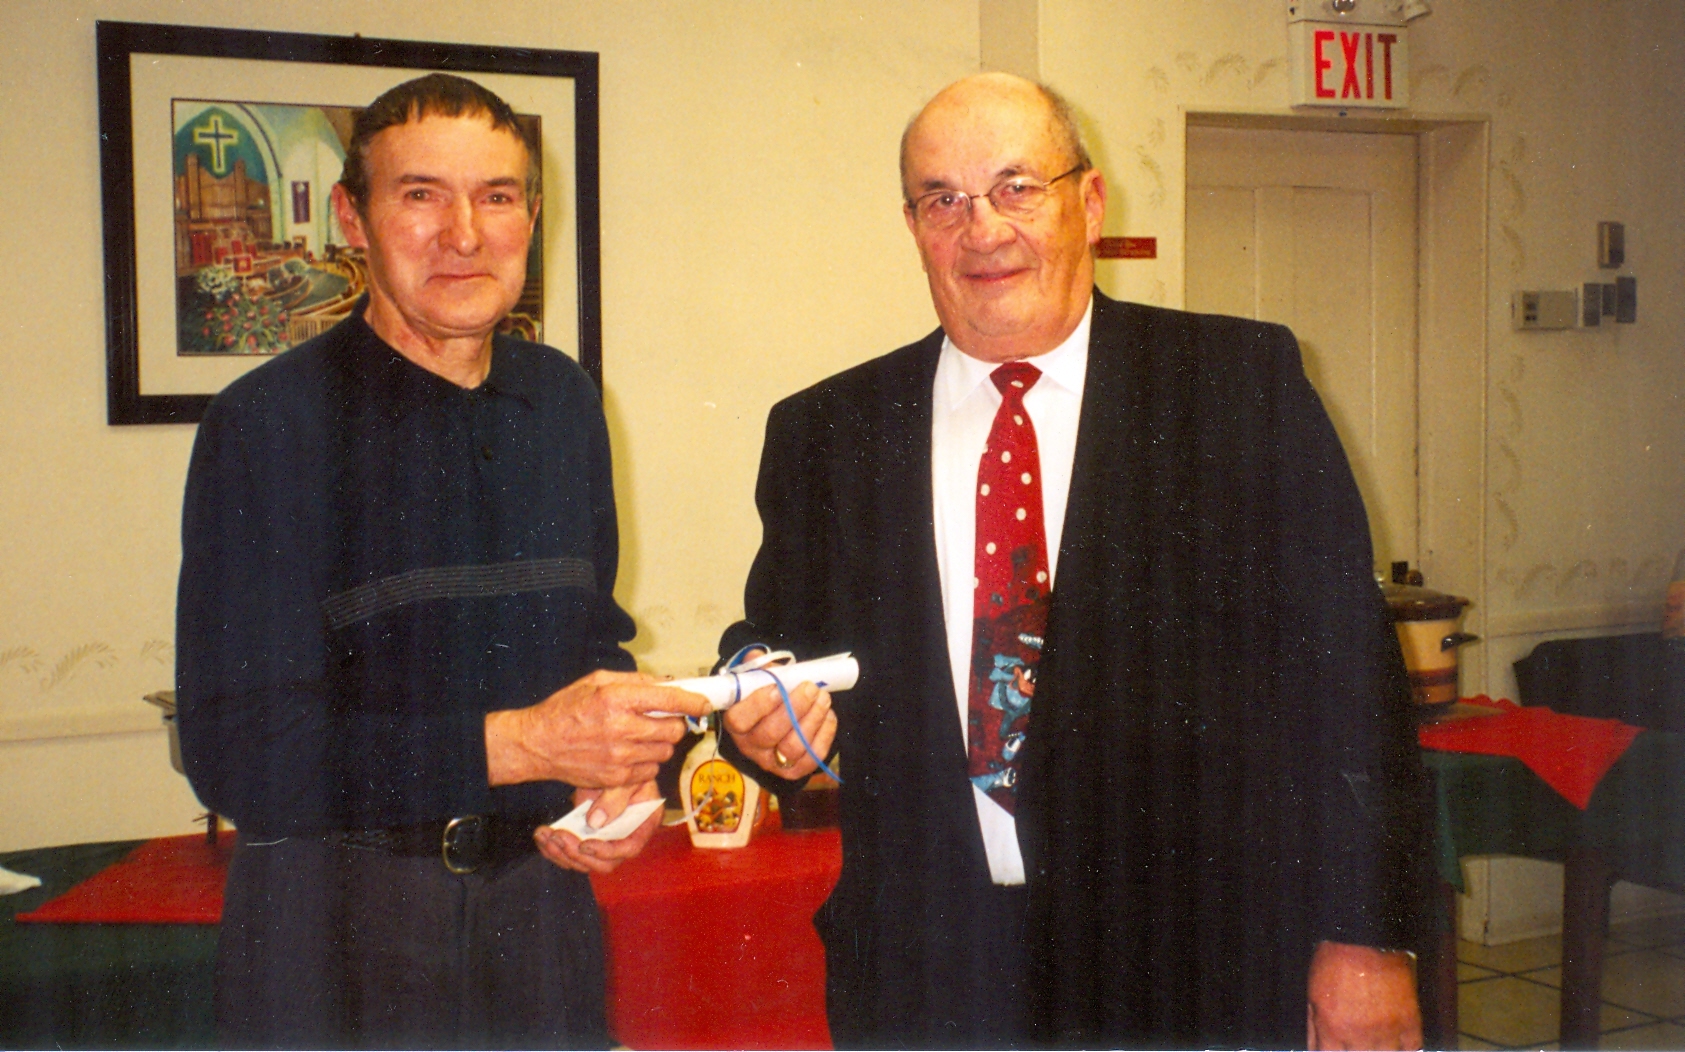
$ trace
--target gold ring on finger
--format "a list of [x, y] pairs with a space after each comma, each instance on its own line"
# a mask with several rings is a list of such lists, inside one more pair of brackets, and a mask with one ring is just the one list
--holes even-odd
[[793, 761], [784, 756], [780, 749], [775, 748], [773, 751], [776, 765], [781, 768], [787, 768], [792, 766]]

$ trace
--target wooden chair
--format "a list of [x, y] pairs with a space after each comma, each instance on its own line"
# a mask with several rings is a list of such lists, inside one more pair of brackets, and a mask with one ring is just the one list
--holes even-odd
[[1617, 720], [1648, 729], [1685, 732], [1685, 646], [1663, 640], [1657, 632], [1576, 639], [1551, 640], [1538, 644], [1530, 654], [1514, 663], [1521, 704], [1546, 706], [1559, 713]]
[[[1514, 665], [1521, 704], [1546, 706], [1559, 713], [1620, 721], [1648, 729], [1685, 733], [1685, 647], [1648, 633], [1545, 641]], [[1563, 952], [1560, 1045], [1565, 1048], [1596, 1048], [1600, 1032], [1601, 973], [1609, 920], [1610, 891], [1618, 879], [1685, 894], [1685, 887], [1647, 873], [1627, 872], [1591, 845], [1571, 846], [1564, 860]]]

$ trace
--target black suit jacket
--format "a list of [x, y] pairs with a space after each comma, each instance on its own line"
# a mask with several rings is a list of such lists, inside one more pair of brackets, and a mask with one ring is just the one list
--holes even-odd
[[[1427, 854], [1407, 679], [1372, 572], [1366, 518], [1342, 450], [1284, 327], [1117, 303], [1096, 292], [1088, 370], [1056, 586], [1019, 790], [1018, 827], [1028, 873], [1031, 1035], [1039, 1043], [1140, 1046], [1303, 1043], [1305, 968], [1318, 939], [1398, 946], [1419, 940]], [[946, 649], [931, 511], [931, 398], [941, 332], [831, 378], [773, 407], [756, 495], [765, 533], [746, 588], [746, 619], [726, 631], [722, 654], [754, 639], [790, 648], [803, 658], [850, 648], [861, 661], [860, 685], [836, 698], [842, 768], [843, 876], [816, 921], [827, 948], [830, 1019], [840, 1041], [943, 1045], [972, 1010], [964, 990], [989, 879], [972, 798]]]

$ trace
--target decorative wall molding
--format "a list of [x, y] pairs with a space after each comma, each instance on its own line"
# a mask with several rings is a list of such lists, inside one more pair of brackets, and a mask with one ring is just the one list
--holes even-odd
[[162, 674], [159, 687], [168, 686], [173, 679], [174, 646], [169, 640], [153, 638], [142, 642], [130, 653], [99, 640], [88, 641], [72, 646], [51, 660], [32, 646], [18, 645], [0, 648], [0, 678], [0, 707], [3, 711], [8, 682], [15, 689], [18, 681], [9, 677], [15, 675], [32, 684], [36, 695], [52, 695], [70, 682], [93, 672], [113, 670], [124, 664], [159, 670]]
[[158, 710], [144, 703], [137, 697], [127, 704], [114, 704], [59, 706], [28, 711], [0, 711], [0, 742], [17, 742], [99, 735], [162, 731], [164, 727]]
[[59, 649], [21, 644], [0, 647], [0, 742], [19, 742], [163, 730], [158, 710], [143, 703], [144, 694], [173, 686], [174, 646], [168, 639], [150, 638], [134, 644], [112, 644], [96, 639]]

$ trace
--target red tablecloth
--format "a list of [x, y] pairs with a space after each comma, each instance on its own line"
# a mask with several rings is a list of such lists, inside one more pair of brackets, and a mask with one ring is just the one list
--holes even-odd
[[1483, 695], [1464, 699], [1464, 703], [1494, 709], [1498, 714], [1422, 726], [1418, 733], [1420, 746], [1428, 749], [1512, 757], [1519, 760], [1578, 809], [1585, 810], [1598, 783], [1638, 736], [1640, 729], [1617, 721], [1561, 714], [1540, 706], [1519, 706], [1505, 698], [1494, 701]]
[[620, 1042], [634, 1048], [831, 1048], [825, 1016], [823, 952], [810, 917], [828, 895], [840, 871], [840, 839], [837, 829], [782, 833], [775, 813], [747, 847], [734, 850], [693, 849], [683, 826], [660, 830], [641, 855], [609, 875], [592, 878], [604, 922], [608, 956], [608, 1009], [610, 1030]]
[[215, 925], [221, 920], [223, 889], [235, 834], [225, 830], [213, 846], [200, 834], [155, 839], [137, 846], [124, 858], [30, 912], [15, 915], [14, 920], [20, 923], [178, 924]]

